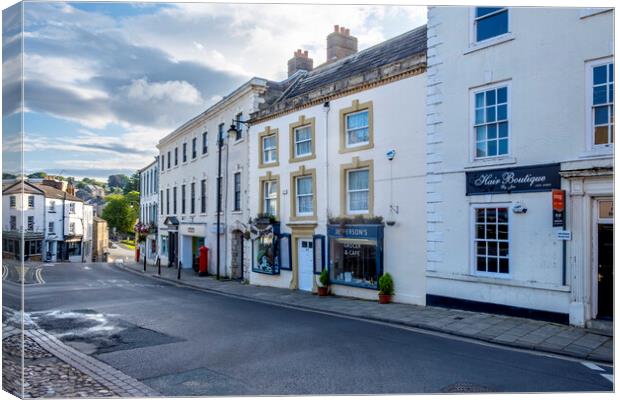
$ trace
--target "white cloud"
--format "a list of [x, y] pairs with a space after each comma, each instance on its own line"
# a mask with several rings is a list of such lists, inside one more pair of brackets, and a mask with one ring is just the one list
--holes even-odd
[[176, 81], [156, 82], [150, 83], [146, 77], [134, 80], [127, 88], [127, 97], [134, 100], [149, 101], [158, 101], [169, 100], [176, 103], [187, 104], [198, 104], [203, 102], [200, 92], [192, 85], [185, 81]]

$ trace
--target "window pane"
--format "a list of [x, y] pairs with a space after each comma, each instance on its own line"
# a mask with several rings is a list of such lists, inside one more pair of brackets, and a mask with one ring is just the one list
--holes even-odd
[[486, 243], [483, 241], [478, 241], [477, 244], [476, 249], [477, 247], [477, 255], [482, 255], [486, 256]]
[[498, 154], [497, 150], [497, 141], [493, 140], [488, 142], [487, 141], [488, 146], [487, 148], [488, 154], [486, 155], [491, 156], [495, 156]]
[[497, 89], [497, 103], [499, 104], [503, 103], [507, 103], [507, 87], [502, 87]]
[[506, 139], [501, 139], [503, 140], [499, 140], [498, 156], [499, 155], [503, 155], [508, 154], [508, 140]]
[[596, 125], [603, 124], [607, 124], [608, 122], [608, 109], [607, 105], [602, 107], [595, 107], [594, 109], [595, 119], [595, 123]]
[[603, 66], [598, 66], [593, 68], [593, 84], [599, 84], [607, 82], [607, 65], [601, 65]]
[[368, 210], [368, 191], [361, 191], [359, 192], [354, 192], [350, 193], [350, 207], [349, 207], [351, 211], [363, 211]]
[[595, 144], [607, 144], [609, 139], [608, 136], [608, 127], [606, 126], [595, 127]]
[[506, 242], [499, 242], [499, 255], [502, 256], [508, 256], [508, 243]]
[[609, 101], [611, 104], [614, 100], [613, 94], [614, 92], [614, 85], [612, 84], [610, 85], [609, 86], [609, 91], [608, 89], [609, 97]]
[[499, 272], [502, 273], [509, 273], [509, 260], [507, 259], [500, 259], [499, 262]]
[[486, 142], [479, 142], [478, 144], [477, 142], [476, 155], [478, 157], [485, 157], [487, 156], [486, 147]]
[[476, 227], [476, 238], [479, 239], [485, 239], [485, 225], [483, 224], [477, 224]]
[[349, 190], [359, 190], [368, 189], [368, 170], [361, 170], [359, 171], [353, 171], [349, 172]]
[[487, 106], [494, 105], [496, 104], [495, 91], [496, 90], [488, 90], [490, 91], [486, 91], [486, 104]]
[[610, 63], [609, 65], [608, 63], [608, 69], [609, 67], [608, 74], [608, 80], [609, 82], [613, 82], [614, 80], [614, 63]]
[[476, 212], [476, 222], [480, 223], [484, 222], [485, 218], [485, 210], [483, 209], [477, 209]]
[[494, 107], [487, 107], [486, 110], [486, 122], [494, 122], [496, 119], [495, 114], [496, 108]]
[[481, 109], [476, 109], [475, 114], [475, 122], [476, 124], [480, 124], [484, 123], [484, 108], [479, 108]]
[[311, 152], [311, 144], [310, 140], [305, 142], [299, 143], [296, 144], [296, 154], [299, 155], [310, 154]]
[[312, 196], [304, 196], [302, 197], [298, 197], [299, 209], [297, 210], [301, 213], [312, 213], [313, 209], [312, 208]]
[[310, 127], [302, 127], [304, 128], [299, 128], [295, 130], [296, 141], [310, 140], [311, 136]]
[[499, 223], [507, 223], [508, 221], [508, 209], [506, 208], [501, 208], [497, 209], [497, 219]]
[[476, 7], [476, 17], [480, 17], [496, 11], [501, 9], [501, 7]]
[[489, 239], [493, 239], [493, 240], [497, 239], [497, 232], [496, 225], [494, 224], [488, 224], [490, 225], [486, 225], [486, 238]]
[[496, 242], [488, 242], [487, 245], [488, 255], [492, 256], [496, 256], [498, 252], [498, 243]]
[[484, 140], [485, 138], [485, 126], [481, 126], [476, 128], [476, 140], [479, 141]]
[[508, 240], [508, 225], [501, 224], [499, 225], [498, 226], [498, 240]]
[[492, 139], [497, 138], [497, 124], [492, 124], [487, 126], [487, 135], [488, 139]]
[[488, 261], [488, 267], [487, 271], [490, 272], [498, 272], [498, 262], [497, 258], [493, 257], [489, 257], [487, 261]]
[[607, 102], [607, 87], [606, 85], [603, 85], [599, 86], [595, 86], [593, 89], [593, 104], [603, 104]]
[[499, 120], [503, 120], [507, 119], [507, 105], [499, 105], [497, 109], [497, 119]]
[[352, 114], [346, 115], [347, 125], [347, 129], [352, 129], [364, 127], [368, 127], [368, 111], [363, 111], [363, 112]]
[[310, 177], [305, 177], [303, 178], [298, 178], [297, 181], [297, 195], [312, 194], [312, 178]]
[[507, 138], [508, 134], [508, 124], [507, 122], [503, 122], [499, 124], [499, 126], [498, 133], [500, 138]]
[[490, 208], [486, 209], [486, 218], [487, 218], [486, 222], [489, 223], [495, 223], [497, 220], [496, 215], [497, 217], [497, 210], [495, 209]]
[[477, 93], [475, 96], [475, 106], [476, 108], [480, 108], [484, 106], [484, 94], [482, 91], [481, 93]]
[[497, 36], [508, 32], [508, 10], [489, 17], [478, 20], [476, 24], [476, 35], [477, 41], [480, 41]]
[[361, 128], [363, 129], [358, 129], [352, 130], [348, 132], [348, 140], [349, 144], [354, 144], [368, 142], [368, 129], [366, 128]]
[[484, 257], [477, 257], [477, 270], [483, 272], [487, 271], [486, 270], [486, 258]]

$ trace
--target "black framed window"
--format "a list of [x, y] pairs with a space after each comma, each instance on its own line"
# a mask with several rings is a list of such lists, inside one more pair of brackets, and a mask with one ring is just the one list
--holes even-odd
[[160, 192], [160, 204], [162, 204], [161, 210], [160, 211], [162, 216], [164, 213], [164, 206], [163, 208], [164, 200], [164, 193], [162, 189]]
[[190, 192], [190, 203], [191, 213], [194, 214], [195, 212], [195, 183], [192, 182], [191, 185]]
[[182, 185], [181, 188], [181, 213], [184, 214], [185, 214], [186, 210], [186, 185]]
[[173, 214], [176, 214], [177, 212], [177, 187], [174, 187], [173, 190]]
[[208, 132], [206, 131], [202, 133], [202, 154], [206, 154], [208, 150]]
[[166, 215], [170, 215], [170, 190], [168, 187], [166, 190]]
[[178, 147], [175, 147], [174, 150], [174, 165], [177, 166], [178, 164]]
[[202, 179], [204, 180], [201, 180], [201, 213], [206, 213], [206, 179]]
[[165, 168], [165, 156], [163, 153], [161, 156], [161, 170], [163, 171]]
[[169, 150], [167, 153], [167, 168], [170, 169], [171, 167], [171, 153]]
[[236, 123], [236, 135], [235, 140], [241, 140], [243, 137], [242, 125], [240, 121], [242, 121], [243, 113], [238, 113], [235, 118], [236, 120], [235, 125]]
[[234, 174], [234, 211], [240, 211], [241, 209], [241, 174], [242, 173], [238, 172]]
[[193, 138], [192, 141], [192, 159], [196, 158], [197, 156], [197, 138]]
[[183, 143], [183, 147], [182, 156], [183, 162], [186, 162], [187, 160], [187, 143]]

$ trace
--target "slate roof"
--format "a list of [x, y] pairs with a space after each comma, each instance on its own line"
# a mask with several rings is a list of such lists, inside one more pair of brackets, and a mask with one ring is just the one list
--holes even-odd
[[68, 193], [50, 186], [41, 184], [34, 184], [32, 185], [44, 192], [46, 198], [63, 200], [64, 199], [72, 201], [83, 202], [83, 200], [79, 198]]
[[2, 188], [3, 189], [3, 194], [18, 194], [22, 193], [35, 194], [39, 194], [39, 195], [43, 194], [36, 185], [26, 181], [19, 180]]
[[337, 61], [328, 64], [324, 64], [309, 72], [294, 84], [294, 86], [283, 99], [295, 97], [323, 86], [382, 66], [390, 64], [418, 53], [425, 53], [427, 48], [426, 24], [417, 28], [352, 55]]

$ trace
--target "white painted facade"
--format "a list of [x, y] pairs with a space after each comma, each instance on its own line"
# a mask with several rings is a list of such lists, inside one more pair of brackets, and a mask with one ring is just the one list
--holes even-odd
[[157, 246], [158, 236], [156, 226], [157, 228], [159, 213], [159, 166], [158, 157], [155, 157], [155, 160], [145, 168], [139, 171], [140, 177], [140, 215], [139, 220], [142, 225], [153, 225], [155, 229], [147, 235], [145, 242], [140, 244], [140, 258], [143, 260], [146, 254], [148, 263], [155, 264], [158, 255]]
[[[427, 294], [431, 296], [496, 304], [567, 315], [571, 324], [582, 326], [593, 317], [593, 296], [595, 292], [592, 258], [593, 217], [597, 199], [613, 197], [613, 144], [594, 146], [591, 125], [592, 63], [609, 62], [613, 56], [613, 11], [551, 8], [508, 8], [508, 33], [483, 41], [475, 41], [475, 9], [468, 7], [430, 7], [428, 13], [428, 43], [426, 204], [427, 222], [426, 263]], [[550, 192], [475, 195], [466, 196], [466, 172], [538, 165], [559, 162], [562, 173], [561, 188], [566, 191], [567, 230], [572, 232], [572, 240], [566, 242], [566, 258], [563, 257], [563, 242], [555, 237], [559, 228], [552, 227], [552, 201]], [[476, 269], [474, 241], [474, 211], [476, 207], [508, 208], [509, 273], [481, 273]], [[474, 130], [476, 91], [507, 87], [508, 153], [499, 157], [477, 158]], [[521, 201], [528, 213], [514, 213], [511, 208]]]
[[[247, 204], [248, 144], [248, 126], [240, 124], [241, 138], [227, 138], [227, 133], [232, 121], [238, 119], [246, 121], [262, 101], [261, 95], [266, 89], [266, 80], [254, 78], [229, 95], [161, 140], [158, 145], [159, 153], [159, 183], [158, 250], [163, 266], [175, 260], [169, 260], [171, 241], [176, 241], [177, 257], [185, 268], [191, 268], [201, 243], [209, 248], [208, 272], [216, 275], [217, 212], [218, 131], [222, 129], [225, 140], [222, 150], [222, 210], [220, 228], [220, 276], [241, 278], [241, 264], [247, 271], [249, 258], [248, 254], [249, 246], [242, 250], [243, 242], [239, 240], [248, 220]], [[235, 208], [235, 176], [238, 172], [241, 180], [238, 208]], [[168, 217], [177, 217], [178, 227], [164, 224]], [[191, 209], [191, 189], [193, 183], [195, 192], [194, 213]], [[185, 213], [182, 209], [182, 188], [185, 184]], [[193, 156], [192, 140], [196, 140], [196, 157]], [[174, 187], [177, 192], [176, 213], [174, 209]], [[203, 135], [206, 131], [206, 151], [203, 151]], [[186, 160], [182, 159], [184, 143], [186, 147]], [[206, 188], [204, 199], [202, 193], [203, 180]], [[179, 160], [175, 162], [175, 148]], [[247, 259], [241, 260], [241, 253]]]
[[[268, 275], [252, 271], [250, 279], [251, 284], [316, 291], [318, 275], [312, 274], [312, 284], [308, 285], [308, 270], [305, 259], [312, 256], [305, 252], [299, 242], [312, 240], [312, 235], [326, 235], [325, 248], [329, 239], [327, 233], [328, 218], [351, 214], [341, 208], [341, 165], [372, 162], [374, 193], [371, 197], [374, 204], [371, 214], [395, 221], [395, 226], [384, 226], [383, 272], [388, 272], [394, 277], [396, 302], [425, 304], [425, 201], [424, 180], [426, 160], [425, 147], [425, 102], [426, 80], [424, 73], [358, 91], [352, 94], [331, 99], [327, 104], [320, 103], [261, 121], [253, 125], [249, 152], [251, 164], [249, 185], [250, 199], [250, 215], [255, 218], [261, 210], [260, 179], [269, 175], [279, 178], [279, 209], [276, 216], [280, 223], [282, 233], [291, 233], [292, 270], [280, 270], [280, 275]], [[372, 102], [372, 125], [374, 140], [373, 148], [348, 152], [340, 152], [340, 111], [351, 107], [354, 102], [361, 104]], [[315, 169], [316, 216], [300, 221], [295, 219], [295, 212], [291, 210], [291, 197], [294, 193], [291, 174], [300, 172], [302, 167], [306, 171]], [[315, 141], [314, 145], [316, 158], [292, 162], [289, 129], [303, 117], [306, 122], [314, 118]], [[259, 134], [267, 129], [278, 131], [278, 166], [259, 167]], [[331, 283], [330, 288], [334, 294], [377, 300], [377, 290]], [[395, 157], [391, 162], [386, 155], [389, 150], [395, 150]], [[390, 205], [398, 209], [398, 214], [391, 212]], [[329, 253], [325, 255], [329, 264]]]

